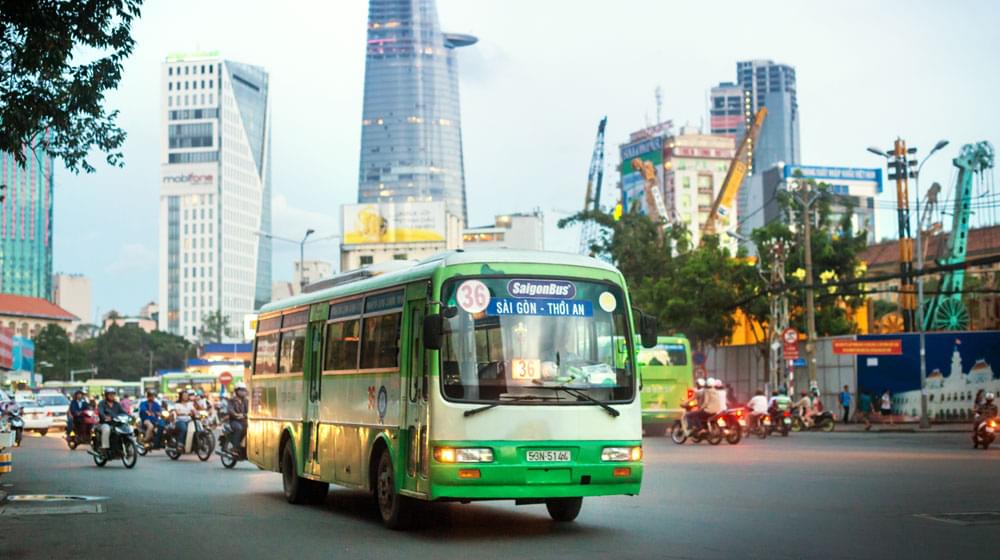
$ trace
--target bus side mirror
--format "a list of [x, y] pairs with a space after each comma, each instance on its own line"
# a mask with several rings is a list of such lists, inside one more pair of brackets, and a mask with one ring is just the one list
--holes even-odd
[[423, 324], [423, 335], [425, 348], [429, 350], [440, 350], [442, 346], [444, 326], [444, 318], [439, 314], [431, 314], [424, 317]]
[[646, 348], [654, 348], [657, 344], [657, 319], [651, 315], [642, 314], [640, 318], [640, 333], [642, 346]]

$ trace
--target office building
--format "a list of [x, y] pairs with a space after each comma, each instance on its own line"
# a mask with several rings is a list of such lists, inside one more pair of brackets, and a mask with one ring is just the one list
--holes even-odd
[[295, 261], [293, 265], [293, 284], [297, 287], [304, 285], [308, 285], [333, 276], [333, 265], [331, 262], [319, 260], [306, 260], [303, 262]]
[[730, 136], [738, 141], [744, 136], [748, 122], [747, 115], [749, 111], [749, 92], [745, 92], [741, 86], [731, 82], [723, 82], [711, 89], [710, 98], [710, 134]]
[[523, 250], [544, 250], [544, 214], [537, 209], [531, 212], [506, 214], [496, 216], [493, 224], [474, 228], [466, 228], [463, 232], [463, 248], [467, 249], [486, 248], [505, 248]]
[[370, 0], [367, 39], [364, 104], [363, 108], [358, 203], [446, 202], [449, 213], [467, 221], [466, 201], [459, 105], [457, 48], [475, 44], [476, 38], [466, 35], [444, 33], [440, 30], [434, 0]]
[[160, 228], [159, 329], [194, 340], [208, 314], [218, 311], [228, 319], [227, 340], [242, 340], [242, 319], [271, 299], [271, 240], [270, 115], [269, 76], [263, 68], [220, 58], [217, 52], [169, 55], [161, 67], [161, 151]]
[[[701, 234], [713, 205], [723, 186], [731, 161], [735, 154], [734, 140], [731, 136], [706, 134], [695, 128], [682, 127], [680, 133], [666, 138], [663, 157], [664, 181], [663, 193], [665, 206], [671, 221], [685, 224], [691, 234], [692, 243], [696, 246], [700, 243]], [[720, 207], [715, 228], [721, 245], [735, 255], [737, 246], [736, 240], [724, 232], [734, 230], [738, 216], [734, 203], [731, 207]]]
[[0, 293], [12, 294], [52, 300], [52, 230], [53, 186], [53, 159], [42, 152], [25, 147], [23, 152], [26, 161], [21, 165], [11, 153], [0, 153], [0, 184], [7, 186], [1, 193], [6, 198], [0, 205], [0, 284]]
[[72, 324], [71, 336], [75, 335], [75, 328], [81, 324], [93, 324], [92, 299], [92, 287], [90, 278], [80, 274], [70, 274], [58, 273], [53, 276], [53, 302], [60, 307], [70, 312], [79, 319]]

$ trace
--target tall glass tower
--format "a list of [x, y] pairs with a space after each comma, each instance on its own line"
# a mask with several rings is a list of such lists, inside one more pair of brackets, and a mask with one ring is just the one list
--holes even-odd
[[0, 292], [52, 300], [52, 222], [53, 194], [53, 159], [42, 152], [26, 147], [24, 153], [26, 160], [23, 165], [19, 164], [12, 154], [0, 153], [0, 182], [7, 187], [2, 193], [7, 195], [0, 209]]
[[363, 203], [384, 202], [444, 201], [449, 212], [466, 220], [466, 201], [461, 136], [456, 48], [474, 44], [478, 39], [468, 35], [443, 33], [440, 29], [434, 0], [370, 0], [358, 200]]

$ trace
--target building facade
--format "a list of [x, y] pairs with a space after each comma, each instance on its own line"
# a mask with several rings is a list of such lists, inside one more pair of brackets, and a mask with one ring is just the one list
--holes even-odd
[[475, 228], [466, 228], [463, 233], [463, 247], [467, 249], [484, 248], [505, 248], [521, 250], [544, 250], [544, 215], [539, 209], [528, 213], [516, 213], [495, 216], [494, 224]]
[[475, 37], [441, 32], [434, 0], [370, 0], [367, 40], [365, 82], [358, 198], [359, 203], [445, 201], [450, 212], [465, 221], [467, 217], [458, 86], [458, 69], [455, 49], [476, 43]]
[[748, 122], [748, 114], [750, 110], [749, 92], [745, 92], [741, 86], [731, 82], [723, 82], [711, 89], [710, 98], [710, 130], [711, 134], [729, 136], [737, 140], [741, 140], [745, 133]]
[[0, 294], [0, 326], [9, 329], [16, 336], [32, 339], [49, 324], [55, 324], [69, 332], [73, 323], [80, 320], [77, 316], [45, 299], [28, 296], [8, 294]]
[[53, 160], [42, 152], [25, 147], [24, 154], [26, 161], [22, 166], [11, 153], [0, 153], [0, 183], [7, 188], [0, 192], [6, 197], [0, 206], [0, 286], [0, 293], [14, 294], [52, 300], [52, 220], [53, 198]]
[[206, 315], [218, 311], [228, 319], [232, 340], [242, 340], [241, 319], [271, 299], [271, 201], [269, 76], [264, 68], [223, 59], [216, 52], [170, 55], [161, 67], [161, 148], [160, 227], [159, 329], [195, 339]]
[[[682, 128], [680, 133], [666, 139], [664, 150], [664, 201], [668, 214], [677, 222], [685, 224], [690, 232], [693, 244], [697, 246], [700, 242], [702, 229], [707, 220], [714, 202], [719, 195], [735, 152], [734, 140], [731, 136], [706, 134], [693, 129]], [[738, 213], [735, 207], [721, 208], [716, 223], [716, 231], [719, 235], [720, 244], [735, 255], [737, 244], [735, 239], [724, 232], [733, 229], [737, 223]]]
[[93, 324], [93, 314], [92, 287], [90, 278], [80, 274], [70, 274], [58, 273], [53, 276], [53, 303], [75, 315], [81, 324]]

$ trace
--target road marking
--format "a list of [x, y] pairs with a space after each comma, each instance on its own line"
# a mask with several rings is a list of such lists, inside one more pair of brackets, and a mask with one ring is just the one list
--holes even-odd
[[81, 504], [71, 503], [69, 504], [59, 505], [29, 506], [20, 504], [0, 506], [0, 516], [18, 517], [32, 515], [82, 514], [95, 514], [104, 513], [103, 505], [94, 503], [85, 503]]
[[975, 525], [1000, 524], [1000, 511], [989, 511], [985, 512], [963, 512], [951, 513], [929, 514], [915, 514], [916, 517], [957, 525]]

